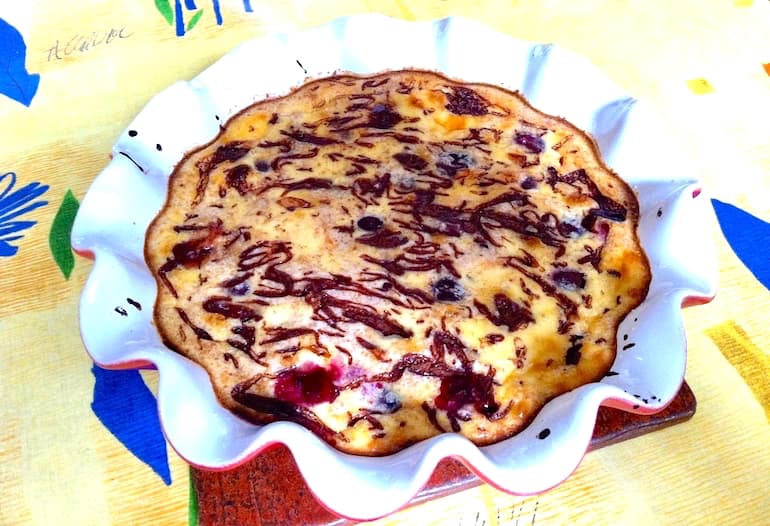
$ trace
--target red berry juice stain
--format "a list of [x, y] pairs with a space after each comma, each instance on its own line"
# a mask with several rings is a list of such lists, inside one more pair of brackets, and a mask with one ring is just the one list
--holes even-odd
[[492, 377], [475, 373], [460, 373], [444, 377], [441, 382], [439, 395], [435, 399], [435, 404], [438, 409], [445, 410], [450, 416], [456, 416], [459, 410], [468, 405], [473, 405], [478, 411], [486, 416], [492, 415], [499, 409], [499, 405], [495, 402], [492, 387]]
[[339, 394], [339, 390], [334, 382], [340, 374], [339, 368], [326, 369], [315, 364], [305, 364], [299, 367], [283, 371], [278, 375], [275, 387], [275, 396], [282, 400], [301, 405], [312, 405], [325, 402], [332, 402]]

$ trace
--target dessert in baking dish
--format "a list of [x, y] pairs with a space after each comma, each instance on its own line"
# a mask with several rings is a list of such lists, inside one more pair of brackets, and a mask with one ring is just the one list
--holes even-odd
[[520, 95], [492, 86], [458, 82], [434, 73], [407, 70], [366, 77], [339, 75], [307, 83], [285, 97], [259, 102], [233, 117], [213, 142], [186, 155], [170, 177], [167, 201], [146, 234], [146, 260], [159, 285], [154, 318], [167, 345], [206, 368], [222, 405], [256, 424], [286, 419], [302, 424], [342, 451], [367, 455], [386, 455], [441, 432], [459, 432], [481, 446], [519, 433], [550, 398], [603, 377], [614, 361], [618, 323], [645, 298], [650, 280], [649, 265], [637, 237], [638, 203], [632, 190], [603, 164], [591, 138], [564, 120], [537, 112]]

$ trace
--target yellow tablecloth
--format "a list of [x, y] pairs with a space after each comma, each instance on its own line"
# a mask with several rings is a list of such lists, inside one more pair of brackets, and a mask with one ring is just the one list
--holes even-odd
[[[664, 118], [659, 140], [679, 143], [724, 224], [704, 225], [704, 236], [713, 236], [719, 257], [720, 291], [713, 303], [685, 311], [689, 346], [687, 378], [699, 401], [697, 415], [689, 422], [589, 454], [572, 478], [547, 494], [525, 498], [506, 495], [486, 485], [383, 518], [379, 524], [770, 524], [770, 266], [770, 4], [765, 0], [563, 0], [455, 1], [347, 0], [342, 2], [201, 0], [83, 0], [79, 2], [30, 1], [0, 3], [0, 362], [2, 369], [0, 424], [0, 524], [186, 524], [190, 518], [189, 468], [169, 448], [165, 467], [133, 453], [124, 433], [111, 430], [100, 418], [99, 381], [78, 336], [77, 303], [91, 262], [71, 255], [62, 244], [74, 207], [108, 159], [112, 142], [152, 95], [177, 80], [192, 77], [238, 43], [255, 36], [317, 25], [343, 15], [374, 11], [411, 20], [463, 14], [516, 37], [554, 43], [586, 56], [626, 91], [651, 103]], [[158, 380], [151, 371], [141, 375], [151, 392]], [[740, 241], [748, 228], [755, 242]]]

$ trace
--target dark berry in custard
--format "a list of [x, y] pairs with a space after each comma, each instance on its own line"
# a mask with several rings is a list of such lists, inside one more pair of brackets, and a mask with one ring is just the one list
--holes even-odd
[[458, 170], [465, 169], [476, 163], [473, 158], [469, 153], [461, 152], [446, 151], [440, 153], [436, 164], [437, 168], [449, 177], [454, 177]]
[[357, 221], [357, 225], [360, 229], [371, 232], [379, 230], [384, 226], [384, 222], [380, 218], [373, 216], [364, 216]]
[[527, 190], [534, 189], [537, 185], [538, 184], [537, 180], [536, 180], [531, 177], [527, 176], [521, 183], [521, 185], [522, 189]]
[[586, 279], [585, 274], [579, 271], [565, 269], [567, 270], [557, 270], [552, 273], [552, 278], [561, 288], [572, 291], [585, 288], [586, 284]]
[[433, 292], [435, 300], [442, 302], [456, 302], [461, 300], [464, 295], [464, 290], [461, 284], [452, 278], [444, 277], [435, 282], [433, 286]]
[[515, 143], [524, 147], [528, 151], [534, 153], [542, 153], [545, 148], [545, 141], [540, 137], [531, 133], [525, 132], [516, 132], [514, 139]]
[[387, 390], [383, 390], [373, 406], [371, 411], [383, 414], [393, 414], [401, 408], [401, 402], [398, 396], [395, 392]]

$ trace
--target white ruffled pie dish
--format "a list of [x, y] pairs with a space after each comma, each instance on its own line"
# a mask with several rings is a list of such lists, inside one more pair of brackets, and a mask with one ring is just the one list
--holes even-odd
[[[158, 407], [167, 440], [180, 456], [195, 466], [214, 469], [232, 468], [277, 442], [289, 447], [308, 485], [322, 504], [340, 515], [361, 520], [376, 518], [401, 508], [424, 486], [437, 463], [448, 456], [459, 458], [484, 480], [510, 493], [530, 494], [544, 491], [565, 480], [578, 466], [589, 444], [600, 404], [646, 415], [663, 409], [675, 396], [683, 382], [686, 360], [686, 341], [681, 314], [682, 305], [707, 301], [715, 295], [716, 261], [704, 223], [713, 221], [708, 200], [673, 148], [669, 148], [648, 108], [619, 90], [584, 59], [556, 47], [516, 40], [467, 19], [452, 18], [431, 22], [406, 22], [373, 14], [340, 19], [310, 31], [259, 38], [239, 46], [189, 82], [179, 81], [154, 97], [116, 141], [111, 162], [94, 181], [80, 207], [72, 233], [72, 248], [95, 259], [80, 301], [82, 342], [95, 362], [105, 368], [129, 368], [152, 365], [159, 370]], [[305, 428], [285, 421], [257, 427], [238, 418], [218, 404], [205, 370], [162, 345], [152, 319], [157, 286], [142, 257], [146, 229], [164, 203], [169, 175], [186, 152], [213, 139], [227, 119], [252, 102], [287, 93], [307, 80], [339, 72], [370, 73], [403, 68], [431, 69], [461, 80], [495, 84], [522, 92], [537, 109], [563, 117], [594, 136], [608, 164], [636, 189], [641, 207], [640, 238], [651, 262], [653, 278], [646, 300], [626, 317], [619, 329], [617, 357], [608, 376], [551, 400], [522, 433], [496, 444], [480, 448], [456, 434], [443, 434], [386, 457], [361, 457], [340, 453]]]

